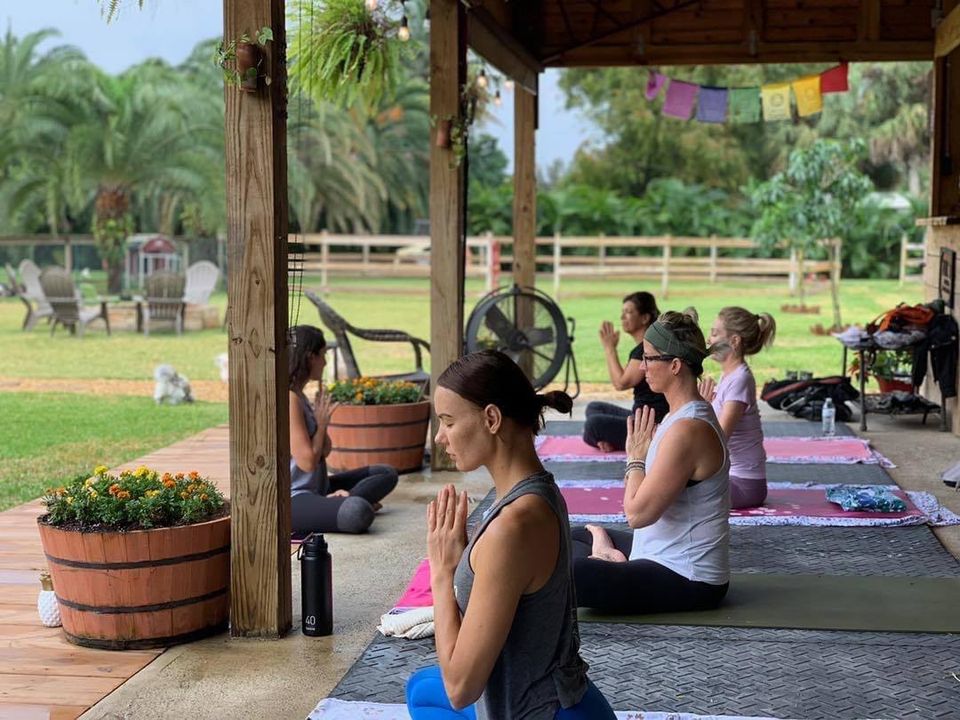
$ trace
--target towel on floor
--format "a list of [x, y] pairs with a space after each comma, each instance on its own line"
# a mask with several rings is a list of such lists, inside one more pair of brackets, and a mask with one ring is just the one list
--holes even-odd
[[837, 485], [826, 489], [826, 497], [828, 501], [839, 504], [844, 511], [895, 513], [901, 513], [907, 510], [906, 503], [887, 488], [880, 486]]
[[434, 613], [433, 606], [416, 608], [396, 613], [388, 613], [381, 616], [380, 623], [377, 628], [383, 635], [388, 637], [392, 636], [414, 639], [434, 636]]

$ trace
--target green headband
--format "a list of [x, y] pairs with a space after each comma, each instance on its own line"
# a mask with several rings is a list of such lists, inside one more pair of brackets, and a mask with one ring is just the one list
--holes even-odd
[[644, 339], [648, 341], [656, 348], [665, 354], [675, 356], [683, 361], [692, 368], [698, 370], [702, 369], [703, 360], [708, 353], [678, 339], [676, 335], [671, 328], [658, 320], [651, 325], [645, 332]]

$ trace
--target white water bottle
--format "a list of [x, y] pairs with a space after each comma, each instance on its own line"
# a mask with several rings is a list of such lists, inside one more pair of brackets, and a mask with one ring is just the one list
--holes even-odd
[[834, 436], [836, 428], [835, 425], [836, 410], [832, 400], [829, 396], [824, 402], [822, 408], [822, 434], [825, 436]]

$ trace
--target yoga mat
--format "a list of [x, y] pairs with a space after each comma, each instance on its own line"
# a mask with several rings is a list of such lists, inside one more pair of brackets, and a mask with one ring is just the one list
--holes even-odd
[[[880, 464], [886, 467], [895, 467], [890, 461], [871, 448], [869, 441], [854, 437], [773, 437], [763, 440], [768, 464], [852, 464], [856, 463]], [[579, 436], [543, 436], [536, 439], [537, 450], [541, 459], [555, 462], [570, 461], [623, 461], [626, 457], [624, 452], [605, 453], [587, 444]]]
[[731, 577], [730, 589], [720, 608], [710, 611], [637, 615], [608, 615], [581, 608], [578, 614], [581, 622], [742, 627], [749, 628], [785, 628], [819, 630], [951, 633], [960, 633], [960, 615], [957, 604], [960, 593], [960, 578], [886, 577], [859, 577], [853, 576], [736, 574]]
[[[908, 510], [900, 512], [845, 511], [837, 504], [826, 500], [826, 489], [831, 486], [823, 484], [768, 483], [768, 495], [764, 505], [753, 508], [732, 509], [730, 513], [730, 525], [786, 525], [870, 527], [931, 524], [940, 526], [960, 524], [960, 517], [943, 507], [930, 493], [914, 492], [885, 488], [905, 501]], [[626, 523], [622, 504], [623, 486], [621, 482], [557, 481], [565, 500], [571, 523]]]
[[[356, 720], [360, 719], [391, 720], [411, 720], [405, 705], [362, 701], [347, 701], [331, 698], [324, 698], [310, 714], [307, 720]], [[751, 716], [709, 715], [698, 715], [686, 713], [650, 711], [616, 711], [617, 720], [776, 720], [775, 718]]]

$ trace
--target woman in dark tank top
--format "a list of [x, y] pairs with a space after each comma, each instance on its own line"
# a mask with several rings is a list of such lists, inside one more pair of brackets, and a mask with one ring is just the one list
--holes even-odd
[[465, 356], [451, 365], [439, 378], [433, 401], [441, 424], [436, 440], [463, 473], [484, 466], [493, 478], [497, 499], [469, 540], [466, 533], [467, 499], [448, 484], [428, 507], [427, 549], [430, 562], [438, 668], [426, 668], [411, 676], [407, 686], [407, 704], [412, 719], [471, 718], [506, 720], [613, 720], [614, 712], [586, 676], [587, 666], [580, 657], [566, 505], [551, 475], [544, 470], [534, 449], [534, 438], [541, 426], [545, 406], [569, 413], [573, 401], [563, 392], [537, 395], [519, 367], [503, 353], [486, 351]]

